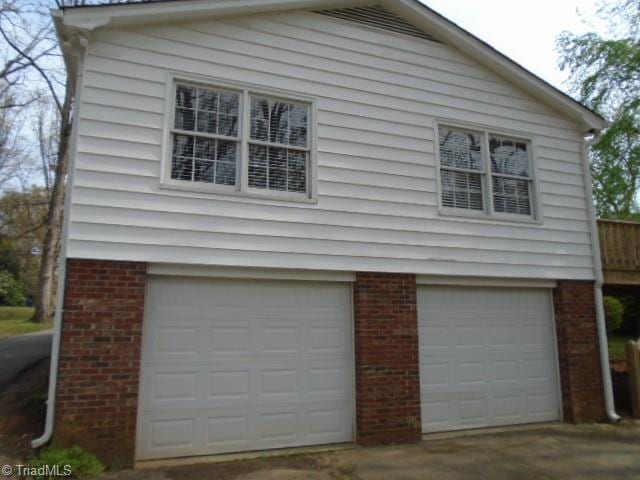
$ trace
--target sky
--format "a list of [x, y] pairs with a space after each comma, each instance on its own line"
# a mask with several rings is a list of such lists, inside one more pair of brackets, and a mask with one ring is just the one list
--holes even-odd
[[[538, 0], [534, 1], [510, 0], [420, 0], [428, 6], [491, 45], [498, 50], [553, 85], [566, 91], [567, 87], [563, 83], [566, 79], [566, 73], [561, 72], [557, 64], [558, 55], [555, 51], [555, 40], [557, 35], [566, 29], [575, 33], [583, 33], [589, 30], [589, 25], [597, 27], [596, 14], [596, 0]], [[577, 13], [578, 7], [582, 16]]]

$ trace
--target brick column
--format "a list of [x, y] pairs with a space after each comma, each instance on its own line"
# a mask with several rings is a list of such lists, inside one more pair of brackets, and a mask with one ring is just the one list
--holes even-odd
[[56, 415], [53, 440], [55, 445], [64, 446], [79, 445], [96, 454], [106, 463], [113, 466], [131, 466], [134, 460], [143, 314], [144, 306], [146, 265], [142, 263], [68, 259], [56, 403]]
[[554, 291], [554, 304], [557, 333], [564, 416], [565, 421], [574, 422], [592, 422], [604, 420], [606, 415], [596, 318], [594, 284], [588, 281], [560, 281]]
[[419, 354], [415, 275], [401, 274], [357, 273], [354, 289], [356, 380], [356, 401], [357, 443], [364, 445], [420, 441], [421, 437], [421, 418], [419, 364]]

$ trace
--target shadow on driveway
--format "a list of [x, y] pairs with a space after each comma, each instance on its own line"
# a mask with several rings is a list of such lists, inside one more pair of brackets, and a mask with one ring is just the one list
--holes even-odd
[[640, 424], [630, 422], [619, 425], [561, 425], [531, 430], [513, 430], [508, 432], [442, 439], [428, 439], [418, 444], [370, 448], [356, 448], [326, 453], [294, 455], [219, 463], [203, 463], [188, 465], [109, 473], [104, 477], [115, 480], [200, 480], [204, 479], [231, 480], [422, 480], [512, 479], [517, 480], [542, 479], [617, 479], [640, 479]]
[[0, 340], [0, 390], [14, 380], [21, 372], [46, 358], [50, 357], [52, 338], [52, 330], [47, 330], [34, 333], [12, 337]]

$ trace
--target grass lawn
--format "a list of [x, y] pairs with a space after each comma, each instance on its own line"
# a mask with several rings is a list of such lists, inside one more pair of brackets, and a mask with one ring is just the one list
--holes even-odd
[[51, 323], [43, 324], [38, 324], [30, 323], [29, 320], [34, 312], [34, 308], [24, 307], [0, 307], [0, 339], [22, 334], [34, 332], [52, 327]]
[[610, 360], [621, 360], [626, 359], [626, 355], [625, 348], [626, 344], [631, 340], [637, 340], [637, 336], [620, 335], [612, 334], [608, 336], [608, 343]]

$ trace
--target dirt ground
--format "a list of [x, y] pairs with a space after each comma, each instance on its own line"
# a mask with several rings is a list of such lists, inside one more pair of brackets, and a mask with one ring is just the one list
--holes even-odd
[[49, 360], [47, 359], [39, 362], [20, 373], [19, 379], [3, 389], [0, 395], [0, 460], [4, 457], [8, 458], [21, 459], [31, 454], [30, 441], [40, 436], [43, 432], [46, 407], [46, 395], [48, 386]]

